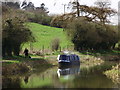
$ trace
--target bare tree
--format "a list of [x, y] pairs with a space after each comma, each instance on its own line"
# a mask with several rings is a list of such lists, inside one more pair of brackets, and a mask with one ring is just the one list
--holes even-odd
[[110, 8], [111, 2], [110, 0], [97, 0], [97, 2], [96, 0], [94, 4], [101, 8]]
[[117, 13], [116, 10], [115, 10], [111, 8], [110, 7], [110, 2], [103, 1], [99, 2], [101, 1], [98, 1], [94, 3], [98, 5], [96, 6], [94, 6], [80, 5], [81, 4], [77, 1], [79, 0], [72, 2], [69, 3], [69, 7], [71, 3], [72, 7], [71, 5], [72, 9], [74, 10], [70, 13], [65, 14], [59, 17], [56, 17], [58, 18], [53, 20], [53, 21], [57, 20], [61, 21], [62, 19], [62, 21], [71, 20], [74, 18], [81, 17], [90, 22], [94, 22], [99, 24], [104, 25], [107, 23], [110, 23], [110, 21], [108, 17], [112, 17], [113, 16]]
[[99, 12], [98, 17], [103, 24], [110, 22], [108, 19], [108, 17], [114, 16], [117, 12], [115, 10], [111, 9], [110, 4], [111, 6], [111, 4], [110, 0], [97, 0], [95, 3], [96, 7], [98, 7], [99, 11], [98, 10], [98, 14]]

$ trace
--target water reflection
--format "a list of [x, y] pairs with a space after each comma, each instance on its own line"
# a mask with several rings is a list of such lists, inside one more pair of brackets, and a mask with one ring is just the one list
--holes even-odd
[[15, 78], [15, 76], [7, 78], [8, 77], [3, 78], [3, 87], [6, 88], [112, 88], [116, 87], [117, 88], [116, 84], [115, 84], [108, 78], [103, 74], [103, 71], [107, 69], [110, 69], [112, 65], [110, 67], [110, 63], [109, 63], [101, 65], [97, 66], [96, 66], [89, 68], [87, 68], [81, 64], [80, 66], [66, 67], [58, 67], [48, 68], [50, 69], [43, 71], [45, 72], [40, 72], [24, 75], [20, 77], [19, 76]]
[[2, 77], [2, 88], [20, 88], [20, 77]]
[[29, 78], [29, 76], [25, 76], [24, 81], [27, 85]]
[[57, 72], [59, 79], [62, 75], [63, 76], [76, 75], [80, 73], [80, 66], [79, 65], [77, 66], [69, 67], [71, 66], [67, 67], [59, 67], [59, 70], [58, 68]]

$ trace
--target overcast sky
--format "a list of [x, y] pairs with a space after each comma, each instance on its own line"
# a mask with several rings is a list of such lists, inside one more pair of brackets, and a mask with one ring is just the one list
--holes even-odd
[[[45, 5], [48, 9], [49, 10], [49, 14], [63, 14], [64, 12], [64, 8], [63, 4], [69, 4], [67, 3], [74, 0], [26, 0], [29, 1], [33, 2], [35, 6], [40, 6], [41, 3], [45, 3]], [[97, 0], [79, 0], [80, 4], [83, 5], [93, 6], [95, 1]], [[118, 1], [120, 1], [120, 0], [108, 0], [111, 1], [111, 6], [112, 8], [117, 10], [118, 12]], [[113, 22], [117, 23], [118, 22], [117, 19], [118, 21], [117, 17], [113, 17], [115, 18], [111, 18]], [[65, 11], [67, 12], [68, 11], [67, 6], [66, 7]], [[21, 0], [19, 1], [23, 1], [25, 0]]]
[[[36, 7], [37, 6], [40, 6], [41, 3], [45, 3], [46, 8], [47, 7], [50, 12], [49, 14], [63, 14], [64, 12], [64, 8], [63, 4], [67, 4], [71, 1], [74, 1], [72, 0], [28, 0], [34, 3]], [[97, 0], [79, 0], [80, 4], [83, 5], [93, 6], [95, 1]], [[120, 0], [108, 0], [111, 1], [111, 6], [112, 8], [117, 10], [118, 12], [118, 3]], [[116, 15], [115, 17], [112, 17], [111, 20], [113, 23], [113, 24], [117, 24], [118, 23], [118, 19]], [[65, 11], [67, 12], [68, 11], [67, 6], [66, 7]]]
[[[41, 3], [45, 3], [46, 7], [48, 7], [48, 8], [51, 14], [52, 13], [58, 13], [59, 14], [64, 13], [64, 8], [62, 4], [68, 4], [69, 1], [74, 1], [72, 0], [27, 0], [32, 2], [36, 5], [34, 6], [40, 6]], [[80, 2], [80, 4], [84, 5], [88, 5], [91, 6], [95, 4], [93, 3], [97, 0], [79, 0]], [[117, 10], [118, 10], [118, 1], [120, 1], [120, 0], [108, 0], [111, 1], [111, 7]], [[24, 0], [22, 0], [22, 1], [23, 1]], [[67, 12], [67, 9], [66, 10]]]

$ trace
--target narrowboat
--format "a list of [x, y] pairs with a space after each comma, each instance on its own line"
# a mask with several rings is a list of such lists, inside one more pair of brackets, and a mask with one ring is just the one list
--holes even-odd
[[57, 58], [58, 60], [59, 65], [80, 65], [80, 59], [78, 55], [74, 54], [62, 54], [57, 56], [59, 57]]

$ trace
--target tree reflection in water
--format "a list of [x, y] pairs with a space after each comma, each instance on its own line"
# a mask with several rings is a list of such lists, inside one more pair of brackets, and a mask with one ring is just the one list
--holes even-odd
[[3, 78], [3, 88], [49, 88], [47, 87], [52, 88], [112, 88], [117, 87], [115, 83], [114, 83], [102, 73], [103, 71], [108, 70], [114, 65], [112, 64], [111, 66], [108, 62], [101, 65], [87, 68], [85, 68], [87, 67], [81, 64], [80, 66], [64, 67], [56, 67], [50, 68], [46, 70], [43, 72], [32, 73], [31, 75], [27, 74], [28, 75], [19, 76], [17, 77], [13, 76], [10, 78], [11, 77], [7, 77]]
[[20, 88], [20, 77], [6, 77], [4, 78], [3, 76], [2, 81], [2, 88]]

